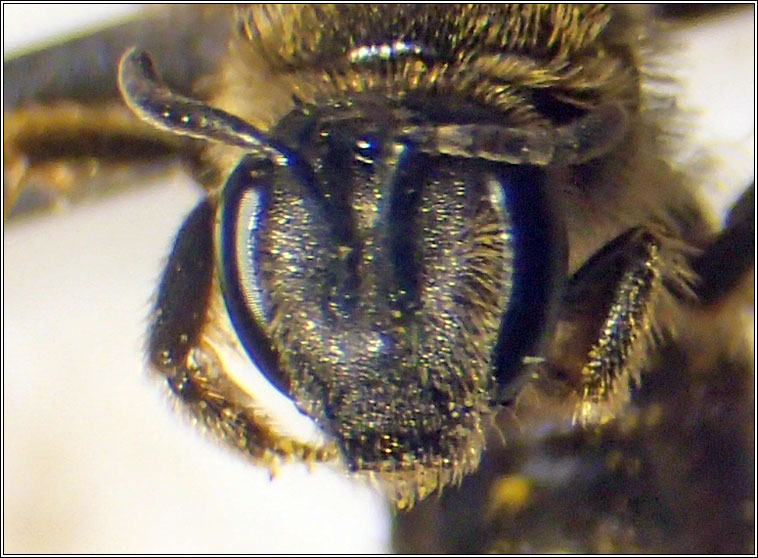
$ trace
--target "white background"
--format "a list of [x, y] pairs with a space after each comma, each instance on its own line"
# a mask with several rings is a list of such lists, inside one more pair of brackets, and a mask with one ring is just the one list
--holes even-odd
[[[3, 320], [3, 506], [4, 552], [125, 552], [368, 553], [388, 550], [388, 515], [379, 496], [327, 469], [308, 472], [303, 465], [287, 466], [275, 480], [200, 436], [170, 410], [157, 383], [146, 375], [142, 350], [149, 302], [176, 230], [199, 196], [186, 177], [174, 176], [165, 183], [74, 208], [63, 214], [35, 218], [4, 228]], [[689, 86], [684, 106], [710, 109], [693, 118], [695, 143], [722, 154], [725, 171], [708, 182], [723, 207], [754, 174], [754, 14], [749, 7], [741, 16], [687, 32], [689, 46], [677, 64]], [[4, 45], [10, 49], [134, 9], [124, 5], [31, 6], [4, 5]]]

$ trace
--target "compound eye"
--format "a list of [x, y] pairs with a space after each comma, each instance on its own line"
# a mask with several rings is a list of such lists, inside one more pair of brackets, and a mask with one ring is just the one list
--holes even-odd
[[246, 157], [239, 164], [228, 180], [225, 188], [219, 215], [218, 226], [219, 265], [222, 290], [232, 324], [244, 348], [258, 369], [279, 390], [288, 395], [289, 383], [286, 377], [280, 373], [277, 353], [269, 340], [264, 326], [267, 322], [263, 304], [264, 294], [258, 282], [257, 273], [260, 268], [260, 254], [256, 244], [258, 228], [275, 175], [275, 166], [270, 160]]
[[539, 342], [556, 282], [562, 271], [556, 248], [555, 220], [551, 218], [539, 168], [427, 154], [412, 146], [362, 135], [359, 130], [321, 130], [313, 133], [320, 139], [285, 164], [245, 157], [224, 187], [219, 223], [220, 265], [224, 297], [233, 324], [250, 357], [267, 378], [336, 439], [352, 469], [383, 471], [415, 467], [419, 459], [430, 460], [428, 465], [452, 464], [451, 469], [474, 467], [478, 454], [470, 449], [481, 443], [481, 416], [517, 388], [521, 361]]

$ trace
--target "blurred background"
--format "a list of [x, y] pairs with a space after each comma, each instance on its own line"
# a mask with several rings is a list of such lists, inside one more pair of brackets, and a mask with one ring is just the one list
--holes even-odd
[[[377, 553], [389, 551], [389, 514], [381, 497], [365, 486], [328, 469], [287, 465], [275, 479], [207, 440], [176, 415], [167, 402], [160, 383], [146, 373], [143, 347], [150, 302], [174, 235], [200, 194], [188, 176], [173, 174], [145, 188], [78, 205], [62, 213], [29, 218], [3, 227], [3, 342], [3, 551], [7, 553], [205, 553]], [[755, 15], [752, 5], [743, 9], [681, 24], [682, 50], [673, 65], [684, 86], [681, 107], [691, 111], [692, 131], [682, 158], [683, 165], [707, 155], [720, 161], [703, 182], [718, 214], [723, 211], [754, 176], [755, 68]], [[17, 49], [84, 27], [133, 15], [137, 5], [3, 5], [4, 57]]]

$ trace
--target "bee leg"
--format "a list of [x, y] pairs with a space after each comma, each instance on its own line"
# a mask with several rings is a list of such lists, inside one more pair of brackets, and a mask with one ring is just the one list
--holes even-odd
[[[699, 279], [695, 287], [699, 301], [705, 305], [715, 303], [733, 292], [735, 287], [744, 280], [750, 270], [754, 269], [755, 241], [755, 202], [754, 183], [745, 191], [731, 210], [726, 221], [726, 226], [706, 250], [693, 259], [692, 267]], [[749, 300], [752, 301], [752, 292], [753, 281], [749, 281], [750, 291]]]
[[[57, 209], [79, 200], [132, 187], [164, 173], [181, 160], [197, 166], [200, 143], [162, 133], [139, 121], [121, 100], [117, 82], [118, 62], [124, 51], [136, 44], [162, 53], [166, 60], [161, 72], [173, 87], [186, 91], [204, 92], [227, 45], [233, 6], [206, 7], [164, 6], [148, 10], [138, 19], [4, 60], [3, 96], [4, 218], [12, 218], [32, 211]], [[218, 177], [200, 175], [199, 179], [205, 184], [213, 183]]]
[[186, 219], [177, 236], [159, 287], [155, 308], [151, 317], [150, 336], [148, 342], [148, 353], [150, 361], [160, 370], [165, 372], [180, 368], [187, 358], [192, 347], [198, 343], [209, 305], [213, 274], [213, 234], [214, 208], [207, 199], [196, 207]]
[[[630, 382], [637, 382], [649, 348], [660, 324], [652, 319], [658, 313], [669, 314], [677, 309], [672, 293], [689, 294], [687, 280], [689, 276], [686, 260], [673, 241], [654, 228], [638, 227], [626, 232], [604, 247], [570, 278], [563, 297], [555, 329], [546, 349], [546, 360], [540, 367], [542, 373], [539, 377], [547, 384], [556, 382], [569, 389], [572, 396], [561, 398], [573, 407], [573, 421], [588, 424], [601, 423], [617, 415], [630, 398]], [[674, 303], [662, 313], [660, 307], [668, 302]]]
[[223, 362], [216, 350], [218, 344], [209, 314], [216, 311], [213, 293], [218, 292], [214, 270], [213, 247], [214, 205], [206, 199], [192, 211], [178, 234], [161, 282], [151, 321], [148, 345], [148, 357], [153, 368], [166, 378], [169, 389], [183, 405], [193, 421], [198, 421], [217, 437], [273, 471], [280, 461], [296, 457], [306, 462], [326, 461], [337, 457], [333, 444], [317, 445], [280, 435], [273, 426], [270, 418], [256, 407], [253, 395], [245, 392], [227, 375]]
[[4, 113], [3, 147], [4, 159], [4, 218], [10, 218], [32, 211], [51, 210], [79, 200], [129, 187], [153, 176], [164, 173], [182, 158], [191, 160], [199, 145], [182, 138], [176, 138], [158, 132], [138, 121], [123, 103], [117, 101], [96, 105], [85, 105], [65, 100], [46, 105], [34, 104]]

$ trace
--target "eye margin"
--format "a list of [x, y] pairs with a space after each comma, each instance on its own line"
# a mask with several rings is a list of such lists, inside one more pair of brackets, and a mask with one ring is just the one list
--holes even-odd
[[272, 181], [275, 164], [268, 158], [247, 155], [242, 158], [228, 178], [223, 190], [216, 221], [216, 261], [218, 266], [221, 291], [233, 327], [240, 342], [248, 355], [264, 377], [286, 396], [290, 397], [290, 382], [279, 366], [279, 354], [270, 342], [267, 334], [262, 325], [263, 316], [251, 311], [245, 303], [250, 298], [247, 294], [253, 294], [253, 298], [259, 297], [260, 293], [245, 293], [242, 286], [240, 262], [238, 255], [238, 227], [240, 227], [239, 211], [246, 195], [251, 193], [259, 198], [256, 200], [258, 208], [265, 204], [266, 192]]
[[507, 206], [519, 209], [511, 212], [513, 223], [515, 251], [513, 290], [511, 300], [502, 321], [500, 335], [493, 354], [494, 373], [498, 386], [498, 392], [493, 402], [494, 405], [508, 405], [529, 379], [521, 371], [525, 357], [539, 357], [555, 320], [568, 272], [568, 244], [566, 228], [553, 196], [544, 167], [536, 165], [517, 165], [505, 164], [507, 179], [514, 182], [514, 187], [503, 187]]

